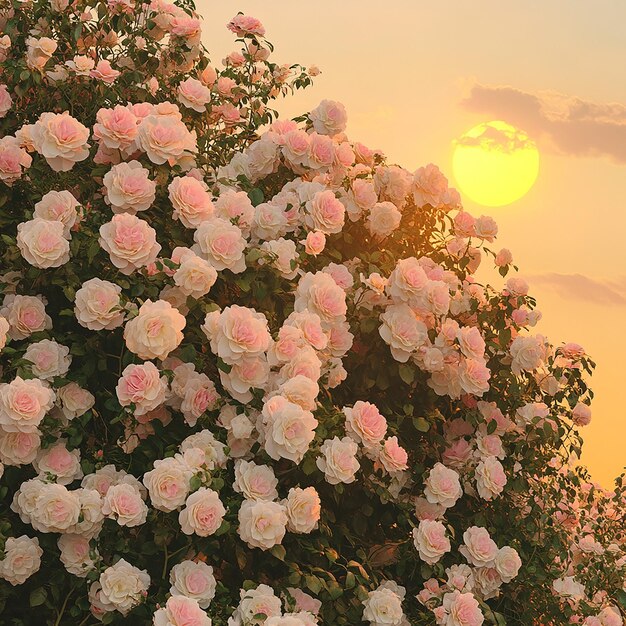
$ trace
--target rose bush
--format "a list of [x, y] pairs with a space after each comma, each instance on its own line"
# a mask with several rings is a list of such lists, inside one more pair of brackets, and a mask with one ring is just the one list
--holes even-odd
[[411, 173], [346, 135], [347, 111], [330, 99], [296, 120], [277, 120], [273, 99], [309, 84], [319, 70], [275, 63], [261, 22], [238, 13], [227, 26], [241, 47], [213, 66], [200, 42], [201, 22], [190, 1], [156, 0], [6, 0], [0, 9], [0, 349], [0, 609], [3, 625], [119, 624], [269, 626], [439, 624], [445, 626], [524, 624], [621, 625], [625, 601], [626, 483], [619, 477], [612, 492], [600, 488], [576, 462], [583, 444], [578, 429], [591, 421], [589, 376], [595, 364], [578, 344], [553, 345], [531, 330], [540, 317], [524, 280], [513, 273], [501, 288], [482, 284], [477, 269], [491, 260], [504, 278], [515, 270], [509, 250], [491, 250], [498, 228], [489, 216], [471, 217], [434, 164]]

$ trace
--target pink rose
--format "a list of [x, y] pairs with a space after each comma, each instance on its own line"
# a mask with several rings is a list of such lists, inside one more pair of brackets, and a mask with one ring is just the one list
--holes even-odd
[[344, 132], [347, 122], [347, 114], [344, 105], [338, 102], [329, 100], [322, 100], [318, 106], [309, 113], [310, 119], [316, 132], [325, 135], [333, 136]]
[[157, 609], [153, 617], [153, 622], [154, 626], [211, 626], [211, 620], [205, 612], [200, 607], [196, 599], [191, 598], [180, 595], [176, 595], [170, 597], [167, 601], [165, 607]]
[[345, 425], [347, 434], [358, 443], [362, 444], [366, 447], [372, 447], [381, 442], [385, 435], [387, 430], [387, 421], [380, 413], [377, 407], [369, 402], [357, 401], [352, 408], [344, 406], [343, 411], [346, 417]]
[[59, 114], [44, 112], [31, 129], [32, 140], [34, 149], [46, 159], [50, 167], [55, 171], [70, 171], [75, 163], [85, 160], [89, 155], [89, 147], [87, 143], [89, 136], [89, 130], [66, 112]]
[[440, 504], [445, 507], [450, 508], [454, 506], [463, 493], [460, 483], [458, 473], [437, 462], [430, 472], [425, 482], [424, 494], [429, 503], [436, 504]]
[[437, 563], [444, 554], [450, 551], [451, 545], [446, 533], [445, 526], [440, 521], [428, 520], [422, 520], [417, 528], [413, 528], [413, 536], [414, 544], [418, 552], [421, 559], [427, 563], [432, 564]]
[[227, 269], [236, 274], [243, 272], [246, 268], [244, 252], [246, 248], [246, 242], [239, 227], [221, 218], [215, 217], [201, 222], [193, 237], [197, 243], [201, 253], [217, 271]]
[[21, 177], [24, 169], [30, 168], [32, 162], [32, 158], [21, 145], [17, 138], [10, 136], [5, 136], [0, 139], [0, 180], [6, 184], [10, 185]]
[[321, 231], [326, 234], [331, 234], [340, 232], [344, 224], [345, 209], [343, 205], [336, 197], [332, 190], [324, 190], [316, 193], [312, 200], [306, 203], [307, 214], [305, 218], [305, 222], [309, 228]]
[[36, 432], [39, 425], [45, 415], [52, 407], [55, 396], [54, 392], [37, 379], [29, 379], [25, 380], [18, 376], [10, 383], [0, 383], [0, 425], [6, 432], [13, 432], [17, 431], [27, 433]]
[[146, 300], [139, 309], [138, 315], [127, 323], [124, 332], [124, 338], [128, 349], [143, 359], [165, 359], [181, 342], [183, 338], [182, 331], [186, 323], [185, 318], [174, 308], [168, 302], [161, 300], [154, 302]]
[[305, 242], [305, 253], [315, 256], [319, 255], [324, 249], [326, 244], [326, 239], [325, 234], [321, 231], [310, 231], [307, 235]]
[[4, 118], [8, 112], [11, 108], [12, 104], [12, 99], [9, 93], [6, 85], [2, 84], [0, 87], [0, 118]]
[[185, 157], [197, 153], [196, 136], [195, 130], [190, 132], [182, 121], [171, 116], [155, 115], [146, 116], [139, 125], [137, 141], [138, 147], [146, 153], [150, 161], [158, 165], [166, 163], [174, 165], [180, 162]]
[[111, 84], [122, 74], [117, 70], [113, 69], [109, 61], [105, 60], [101, 60], [97, 63], [96, 67], [89, 72], [90, 76], [107, 84]]
[[386, 439], [378, 455], [378, 460], [382, 465], [386, 471], [392, 474], [408, 469], [408, 455], [405, 449], [399, 445], [397, 437], [394, 436]]
[[103, 177], [103, 183], [106, 190], [106, 200], [111, 206], [114, 213], [128, 212], [133, 214], [140, 211], [144, 211], [150, 208], [156, 197], [156, 182], [149, 179], [149, 172], [138, 161], [124, 162], [113, 166]]
[[507, 481], [507, 478], [501, 463], [495, 456], [488, 456], [479, 462], [475, 470], [476, 480], [476, 484], [479, 495], [486, 500], [491, 500], [501, 494]]
[[184, 506], [179, 515], [179, 521], [182, 532], [188, 535], [195, 534], [202, 537], [206, 537], [215, 533], [221, 525], [226, 511], [216, 491], [202, 487], [197, 491], [191, 494], [187, 499]]
[[459, 552], [467, 559], [470, 564], [476, 567], [492, 567], [498, 552], [498, 548], [486, 529], [481, 527], [473, 526], [465, 531], [463, 535], [464, 544], [459, 548]]
[[443, 598], [443, 611], [442, 619], [439, 623], [443, 626], [480, 626], [484, 623], [484, 618], [478, 602], [471, 593], [462, 593], [456, 590], [454, 592], [445, 594]]
[[107, 148], [113, 150], [117, 149], [122, 150], [126, 150], [130, 148], [137, 137], [139, 120], [127, 106], [117, 105], [112, 109], [101, 108], [97, 111], [96, 118], [97, 122], [94, 126], [93, 131], [94, 137]]
[[24, 259], [33, 266], [42, 269], [58, 267], [68, 262], [70, 257], [69, 241], [65, 238], [65, 229], [62, 222], [43, 219], [38, 216], [29, 221], [20, 223], [17, 229], [17, 244]]
[[179, 84], [178, 89], [178, 98], [182, 105], [201, 113], [206, 112], [206, 106], [211, 100], [211, 91], [197, 79], [192, 78], [188, 78]]
[[572, 421], [578, 426], [584, 426], [588, 425], [591, 421], [592, 413], [590, 407], [586, 404], [582, 402], [578, 402], [572, 411]]
[[183, 177], [175, 177], [168, 187], [169, 198], [174, 208], [173, 219], [178, 219], [188, 228], [197, 228], [205, 221], [212, 217], [215, 210], [207, 185], [203, 182], [189, 176]]
[[66, 238], [69, 238], [71, 229], [75, 224], [78, 218], [78, 213], [77, 209], [79, 205], [78, 200], [68, 191], [50, 191], [43, 196], [40, 201], [36, 203], [33, 217], [38, 217], [47, 220], [62, 222], [64, 228], [63, 233]]
[[156, 408], [165, 401], [167, 390], [167, 380], [165, 376], [161, 376], [160, 372], [153, 363], [147, 362], [139, 365], [131, 364], [124, 369], [116, 387], [116, 393], [120, 403], [123, 407], [135, 404], [134, 415], [142, 415]]
[[120, 526], [134, 527], [145, 523], [148, 509], [141, 496], [140, 492], [136, 486], [126, 483], [120, 483], [110, 487], [103, 498], [102, 513], [106, 516], [117, 521]]
[[121, 289], [118, 285], [98, 278], [94, 278], [85, 282], [75, 294], [75, 313], [78, 323], [91, 330], [111, 330], [122, 325], [124, 320], [124, 312], [121, 307], [120, 299]]
[[321, 512], [321, 505], [320, 498], [314, 487], [308, 487], [304, 489], [296, 487], [290, 489], [286, 501], [284, 502], [288, 519], [287, 527], [290, 532], [301, 533], [309, 533], [317, 528]]
[[227, 25], [228, 30], [236, 34], [237, 36], [242, 37], [248, 35], [257, 35], [261, 37], [265, 36], [265, 29], [259, 20], [251, 16], [247, 16], [240, 13], [233, 17]]
[[367, 227], [370, 233], [379, 240], [381, 240], [393, 233], [400, 226], [402, 214], [392, 202], [381, 202], [375, 204], [370, 211], [367, 221]]
[[112, 220], [100, 226], [100, 236], [99, 241], [102, 248], [109, 254], [111, 261], [123, 274], [130, 275], [137, 269], [146, 266], [155, 261], [161, 248], [156, 239], [156, 231], [144, 221], [129, 213], [122, 213], [113, 216]]

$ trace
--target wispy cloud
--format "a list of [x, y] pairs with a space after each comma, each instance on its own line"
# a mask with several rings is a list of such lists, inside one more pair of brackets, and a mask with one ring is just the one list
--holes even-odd
[[486, 123], [481, 125], [480, 133], [476, 136], [470, 136], [466, 135], [456, 140], [456, 144], [473, 147], [473, 146], [486, 148], [490, 150], [498, 150], [507, 153], [511, 153], [529, 147], [534, 147], [535, 143], [524, 133], [514, 127], [504, 128], [499, 128], [490, 123]]
[[563, 297], [572, 298], [603, 305], [626, 306], [626, 277], [610, 280], [600, 279], [578, 274], [543, 273], [534, 275], [528, 277], [531, 284], [552, 289]]
[[476, 83], [471, 88], [468, 96], [460, 104], [468, 110], [506, 121], [526, 131], [533, 138], [547, 138], [558, 152], [578, 156], [604, 156], [621, 163], [626, 163], [626, 105], [619, 103], [598, 103], [555, 92], [529, 92], [509, 86], [485, 85]]

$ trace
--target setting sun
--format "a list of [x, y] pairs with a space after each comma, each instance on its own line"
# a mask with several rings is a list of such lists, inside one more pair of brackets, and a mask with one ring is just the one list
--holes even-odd
[[454, 142], [453, 169], [456, 182], [461, 191], [476, 203], [487, 206], [503, 206], [511, 203], [522, 197], [531, 189], [537, 178], [539, 166], [539, 154], [535, 144], [525, 132], [501, 121], [492, 121], [476, 125]]

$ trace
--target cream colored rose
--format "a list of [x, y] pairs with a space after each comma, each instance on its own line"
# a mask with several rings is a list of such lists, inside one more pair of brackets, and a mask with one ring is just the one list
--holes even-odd
[[480, 497], [486, 500], [491, 500], [501, 494], [507, 481], [507, 478], [502, 465], [498, 459], [494, 456], [487, 456], [479, 462], [475, 470], [476, 482], [476, 486]]
[[186, 256], [181, 262], [173, 277], [175, 285], [186, 295], [195, 298], [200, 298], [208, 293], [217, 280], [217, 271], [211, 264], [204, 259], [192, 253]]
[[38, 379], [29, 379], [25, 380], [18, 376], [10, 383], [0, 384], [0, 425], [6, 432], [13, 432], [17, 431], [27, 433], [36, 432], [39, 425], [45, 415], [52, 407], [55, 397], [54, 391], [46, 386]]
[[197, 152], [196, 140], [197, 138], [195, 130], [190, 132], [182, 121], [173, 116], [157, 115], [149, 115], [143, 118], [139, 126], [137, 140], [138, 147], [146, 153], [150, 161], [158, 165], [164, 164], [175, 165], [186, 156], [191, 156]]
[[278, 482], [273, 470], [269, 465], [258, 465], [251, 461], [239, 460], [235, 464], [235, 480], [233, 484], [234, 490], [243, 494], [246, 499], [253, 500], [263, 500], [272, 501], [278, 498], [277, 488]]
[[43, 551], [40, 547], [38, 539], [23, 535], [17, 538], [13, 537], [7, 538], [4, 550], [4, 558], [0, 562], [0, 577], [14, 586], [22, 584], [40, 568]]
[[209, 605], [215, 594], [216, 588], [216, 581], [213, 574], [213, 568], [202, 561], [197, 562], [186, 560], [180, 563], [175, 565], [170, 572], [170, 581], [171, 585], [170, 592], [171, 596], [184, 596], [196, 600], [201, 608], [206, 609]]
[[260, 357], [267, 351], [271, 344], [271, 336], [269, 332], [268, 321], [264, 314], [250, 308], [232, 304], [212, 318], [213, 323], [209, 324], [205, 322], [203, 329], [210, 341], [212, 351], [227, 363], [233, 364], [245, 357]]
[[55, 341], [45, 339], [29, 345], [24, 354], [24, 358], [32, 363], [31, 370], [36, 377], [43, 380], [50, 380], [58, 376], [64, 376], [69, 369], [72, 359], [69, 353], [69, 348], [61, 345]]
[[322, 272], [312, 273], [308, 272], [299, 280], [293, 309], [297, 312], [305, 312], [318, 315], [324, 328], [344, 319], [347, 311], [346, 296], [345, 292], [328, 273]]
[[346, 433], [358, 443], [362, 444], [366, 447], [372, 447], [381, 442], [387, 431], [387, 421], [380, 413], [378, 409], [374, 404], [368, 402], [358, 401], [351, 407], [344, 407]]
[[547, 351], [544, 337], [539, 335], [535, 336], [527, 336], [519, 335], [513, 341], [510, 348], [510, 351], [513, 361], [511, 366], [514, 373], [519, 375], [523, 371], [532, 371], [539, 367], [545, 360], [547, 355]]
[[12, 432], [7, 432], [0, 427], [0, 461], [6, 465], [22, 465], [29, 464], [35, 459], [41, 443], [40, 432], [31, 432], [27, 433], [18, 431]]
[[95, 403], [95, 397], [88, 391], [82, 388], [76, 382], [71, 382], [57, 390], [57, 398], [60, 403], [61, 410], [65, 419], [70, 420], [82, 415], [93, 407]]
[[425, 483], [424, 495], [430, 504], [439, 504], [447, 508], [452, 508], [463, 493], [457, 472], [440, 463], [436, 463], [429, 473]]
[[153, 363], [147, 362], [140, 364], [130, 364], [124, 369], [116, 387], [116, 394], [121, 406], [125, 407], [134, 404], [134, 416], [141, 416], [155, 409], [165, 402], [168, 389], [167, 380]]
[[143, 359], [165, 359], [181, 342], [183, 338], [182, 331], [186, 323], [185, 318], [167, 302], [162, 300], [155, 302], [147, 299], [140, 308], [137, 316], [126, 324], [124, 331], [124, 339], [129, 350]]
[[194, 234], [194, 238], [203, 256], [219, 271], [227, 269], [236, 274], [243, 272], [246, 268], [244, 252], [246, 248], [246, 241], [239, 227], [222, 218], [214, 217], [202, 222]]
[[42, 269], [58, 267], [68, 262], [70, 258], [69, 242], [65, 236], [63, 223], [59, 221], [54, 221], [36, 217], [29, 221], [20, 223], [17, 228], [17, 245], [24, 259], [33, 266]]
[[442, 522], [434, 520], [422, 520], [417, 528], [413, 528], [413, 536], [414, 544], [419, 553], [420, 559], [431, 565], [438, 562], [443, 555], [451, 550], [451, 546], [450, 541], [446, 535], [446, 529]]
[[374, 205], [370, 211], [367, 221], [367, 227], [370, 233], [380, 240], [381, 240], [393, 233], [400, 225], [402, 214], [392, 202], [382, 202]]
[[70, 238], [70, 231], [77, 221], [78, 217], [78, 210], [79, 203], [73, 195], [68, 191], [55, 191], [53, 190], [45, 194], [35, 205], [33, 217], [48, 220], [62, 222], [64, 229], [63, 233], [66, 238]]
[[458, 550], [468, 561], [472, 565], [476, 567], [492, 567], [498, 552], [498, 548], [495, 542], [491, 538], [487, 529], [482, 527], [472, 526], [465, 531], [463, 535], [464, 544]]
[[181, 221], [183, 225], [189, 228], [198, 228], [202, 222], [212, 217], [215, 211], [215, 208], [212, 202], [212, 198], [207, 185], [203, 182], [191, 176], [186, 176], [182, 177], [175, 177], [169, 185], [168, 190], [169, 198], [174, 208], [172, 217]]
[[184, 106], [201, 113], [206, 112], [206, 106], [211, 100], [211, 91], [197, 79], [192, 78], [188, 78], [181, 82], [178, 87], [178, 99]]
[[274, 502], [245, 500], [242, 504], [238, 514], [239, 522], [238, 533], [242, 540], [252, 547], [256, 547], [267, 550], [280, 543], [285, 535], [288, 520], [284, 505]]
[[58, 484], [40, 483], [40, 488], [36, 495], [35, 506], [31, 516], [31, 526], [41, 532], [70, 532], [78, 522], [81, 511], [81, 507], [79, 498], [75, 491], [69, 491], [65, 486]]
[[124, 274], [129, 275], [137, 269], [153, 263], [162, 247], [156, 242], [156, 231], [145, 221], [138, 218], [134, 215], [126, 213], [122, 213], [113, 216], [112, 220], [100, 226], [100, 234], [99, 241], [101, 246], [109, 255], [112, 263]]
[[504, 546], [498, 550], [494, 565], [503, 582], [508, 583], [516, 577], [522, 564], [522, 562], [517, 551], [509, 546]]
[[157, 459], [154, 463], [154, 468], [144, 474], [143, 483], [148, 490], [153, 507], [163, 511], [173, 511], [184, 504], [189, 494], [190, 484], [193, 473], [189, 467], [182, 463], [175, 457], [169, 457], [164, 459]]
[[389, 346], [393, 357], [399, 362], [404, 363], [421, 347], [426, 344], [428, 337], [426, 325], [419, 319], [407, 304], [389, 305], [380, 317], [382, 324], [379, 329], [379, 334]]
[[121, 307], [120, 296], [122, 288], [113, 283], [98, 278], [94, 278], [84, 282], [81, 287], [76, 293], [74, 313], [80, 325], [91, 330], [112, 330], [122, 325], [124, 320], [124, 312]]
[[148, 507], [143, 500], [140, 492], [135, 486], [125, 483], [121, 483], [116, 485], [112, 485], [107, 491], [103, 499], [102, 509], [102, 513], [111, 519], [115, 519], [120, 526], [134, 527], [145, 523], [148, 511]]
[[317, 458], [316, 463], [317, 467], [324, 473], [326, 481], [330, 484], [351, 483], [356, 479], [355, 475], [360, 466], [359, 462], [356, 457], [358, 446], [354, 440], [348, 437], [340, 438], [336, 437], [325, 440], [320, 449], [321, 456]]
[[402, 597], [392, 588], [383, 584], [376, 589], [369, 592], [367, 598], [363, 602], [364, 608], [363, 615], [363, 619], [370, 622], [372, 626], [402, 626], [404, 620], [404, 616], [402, 608]]
[[123, 615], [127, 614], [131, 609], [139, 604], [145, 597], [150, 584], [150, 577], [145, 570], [140, 570], [121, 558], [113, 565], [104, 570], [100, 577], [101, 599], [106, 603], [111, 605]]
[[133, 160], [129, 162], [123, 162], [113, 166], [103, 177], [103, 182], [106, 192], [106, 200], [111, 206], [114, 213], [127, 212], [132, 214], [149, 209], [156, 197], [156, 182], [149, 179], [149, 171], [137, 161]]
[[283, 503], [285, 507], [288, 519], [287, 527], [289, 531], [297, 533], [309, 533], [317, 528], [321, 512], [321, 502], [318, 494], [314, 487], [308, 487], [303, 489], [299, 487], [290, 488], [287, 499]]
[[60, 440], [55, 444], [40, 451], [33, 463], [34, 468], [38, 473], [40, 478], [45, 479], [47, 475], [52, 475], [58, 484], [67, 485], [79, 478], [83, 478], [83, 473], [80, 464], [80, 452], [78, 449], [68, 450], [64, 441]]
[[188, 535], [195, 534], [202, 537], [206, 537], [212, 535], [218, 530], [222, 523], [223, 518], [226, 512], [217, 492], [203, 487], [189, 496], [185, 502], [185, 506], [181, 511], [179, 515], [179, 521], [182, 532]]
[[[99, 109], [96, 115], [97, 122], [94, 126], [94, 137], [106, 147], [111, 150], [118, 150], [128, 151], [132, 150], [138, 131], [137, 125], [139, 120], [132, 111], [127, 106], [117, 105], [111, 109], [103, 108]], [[84, 66], [87, 72], [93, 68], [93, 60], [88, 59], [91, 63], [91, 67]]]
[[52, 328], [52, 319], [46, 314], [45, 307], [45, 299], [41, 296], [31, 296], [8, 294], [4, 299], [0, 313], [8, 322], [10, 326], [8, 336], [12, 339], [18, 340], [23, 339], [29, 336], [33, 333]]
[[164, 606], [157, 609], [153, 616], [153, 626], [212, 626], [212, 621], [201, 608], [195, 599], [179, 595], [174, 595], [169, 598]]
[[90, 555], [91, 549], [88, 539], [80, 535], [70, 534], [65, 534], [60, 536], [57, 542], [60, 552], [60, 559], [68, 572], [76, 576], [83, 578], [96, 566]]
[[315, 131], [321, 134], [333, 136], [343, 132], [345, 130], [347, 122], [347, 114], [344, 106], [342, 103], [326, 99], [321, 101], [319, 105], [311, 111], [309, 115]]
[[29, 37], [26, 42], [27, 46], [26, 62], [28, 67], [31, 69], [41, 71], [57, 49], [58, 44], [53, 40], [47, 37], [37, 38], [33, 37]]
[[315, 436], [315, 432], [318, 422], [311, 412], [303, 410], [300, 406], [293, 403], [281, 396], [274, 396], [265, 402], [262, 412], [262, 421], [265, 437], [264, 447], [267, 453], [275, 460], [285, 458], [297, 463], [301, 462]]
[[[281, 599], [275, 595], [274, 590], [266, 584], [259, 584], [256, 589], [244, 590], [240, 590], [240, 602], [233, 615], [234, 624], [248, 624], [251, 626], [260, 626], [265, 623], [266, 617], [269, 618], [276, 616], [280, 616], [282, 612], [282, 606]], [[264, 616], [259, 619], [254, 617], [260, 615]]]
[[55, 171], [69, 171], [78, 162], [85, 160], [89, 155], [89, 147], [87, 143], [90, 134], [88, 129], [66, 112], [59, 114], [44, 112], [31, 129], [32, 140], [34, 148], [38, 153], [45, 157], [50, 167]]

